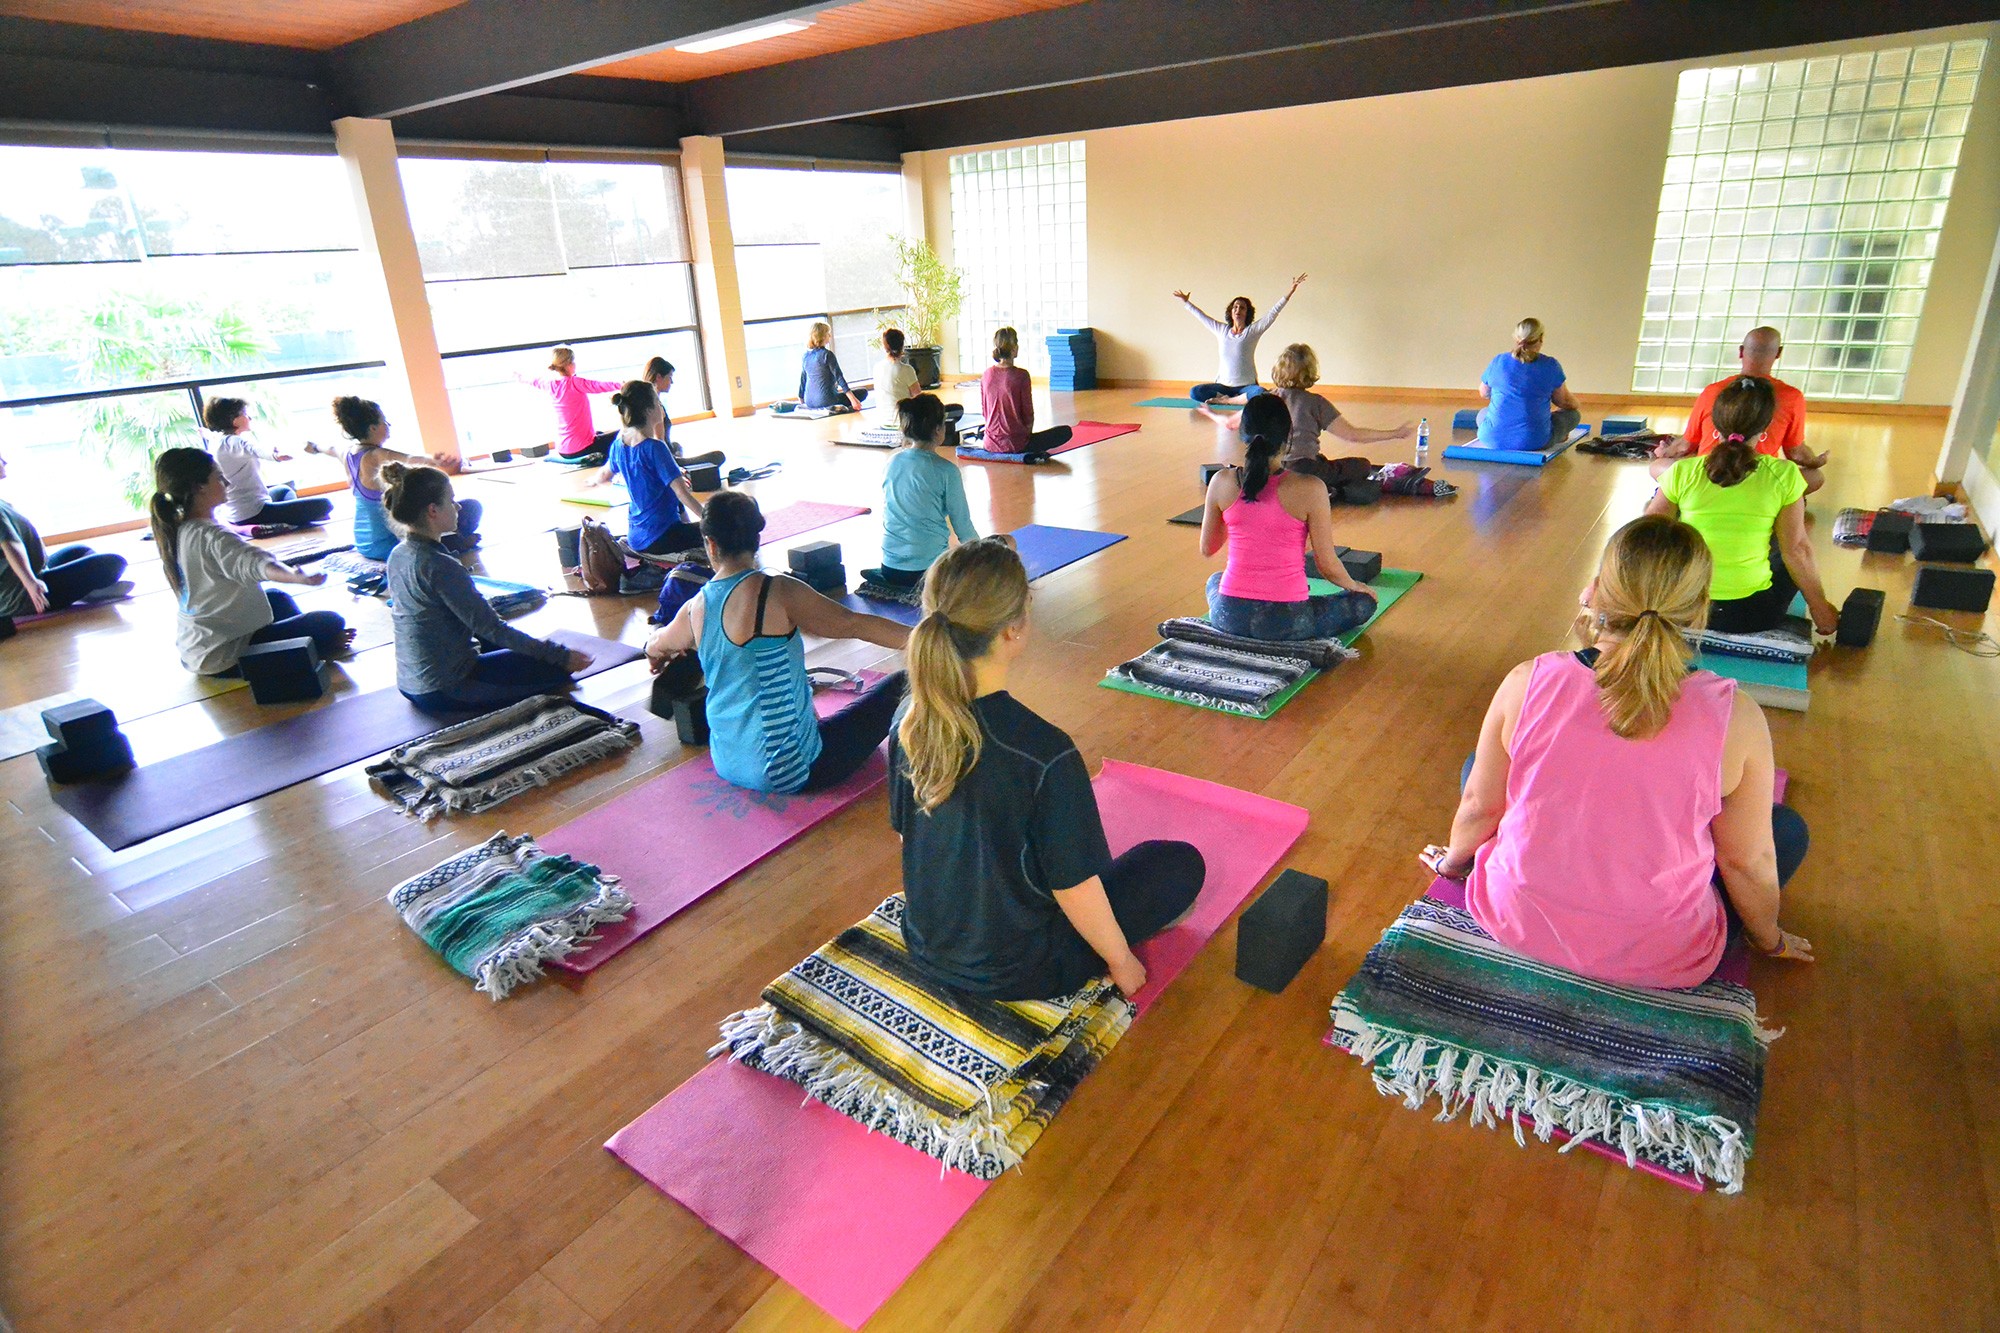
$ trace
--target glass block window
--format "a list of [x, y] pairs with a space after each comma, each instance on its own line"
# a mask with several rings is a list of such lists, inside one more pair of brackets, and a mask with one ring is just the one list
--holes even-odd
[[961, 368], [972, 372], [987, 365], [993, 329], [1011, 324], [1020, 336], [1022, 365], [1044, 375], [1050, 367], [1044, 338], [1058, 329], [1087, 324], [1085, 143], [1074, 140], [954, 155], [949, 160], [954, 262], [965, 274], [965, 300], [958, 322]]
[[1692, 393], [1737, 367], [1736, 349], [1747, 329], [1769, 323], [1786, 336], [1780, 374], [1809, 395], [1879, 401], [1900, 400], [1986, 46], [1982, 39], [1771, 63], [1688, 70], [1680, 75], [1636, 359], [1634, 390]]

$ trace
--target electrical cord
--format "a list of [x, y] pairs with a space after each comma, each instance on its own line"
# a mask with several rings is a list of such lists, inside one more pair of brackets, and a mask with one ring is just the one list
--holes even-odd
[[1950, 646], [1979, 658], [2000, 658], [2000, 641], [1984, 631], [1958, 629], [1930, 615], [1898, 614], [1897, 619], [1909, 624], [1935, 629], [1941, 632]]

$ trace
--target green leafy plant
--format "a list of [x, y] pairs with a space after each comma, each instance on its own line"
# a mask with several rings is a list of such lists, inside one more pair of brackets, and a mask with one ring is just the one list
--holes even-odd
[[958, 315], [964, 303], [964, 271], [944, 263], [927, 241], [897, 235], [894, 239], [897, 281], [910, 297], [904, 311], [904, 325], [913, 346], [939, 346], [946, 324]]

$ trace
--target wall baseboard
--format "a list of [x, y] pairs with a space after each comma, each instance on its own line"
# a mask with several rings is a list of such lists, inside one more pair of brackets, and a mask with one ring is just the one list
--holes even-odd
[[[1319, 384], [1315, 391], [1334, 400], [1375, 401], [1433, 401], [1474, 406], [1483, 403], [1476, 388], [1339, 385]], [[1944, 420], [1949, 416], [1950, 406], [1939, 404], [1880, 403], [1837, 399], [1810, 399], [1809, 410], [1816, 412], [1877, 415]], [[1585, 407], [1657, 406], [1685, 410], [1692, 402], [1692, 396], [1651, 393], [1608, 394], [1579, 392], [1574, 396]], [[1107, 388], [1185, 391], [1195, 381], [1099, 378], [1099, 388]]]

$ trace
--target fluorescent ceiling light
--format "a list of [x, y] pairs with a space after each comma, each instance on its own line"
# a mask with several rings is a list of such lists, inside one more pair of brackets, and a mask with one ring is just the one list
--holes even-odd
[[812, 25], [808, 21], [780, 20], [704, 39], [675, 47], [676, 51], [692, 54], [705, 54], [804, 30]]

